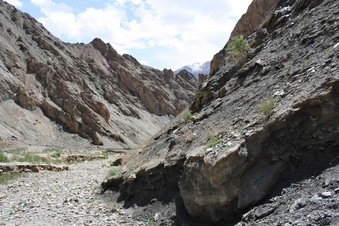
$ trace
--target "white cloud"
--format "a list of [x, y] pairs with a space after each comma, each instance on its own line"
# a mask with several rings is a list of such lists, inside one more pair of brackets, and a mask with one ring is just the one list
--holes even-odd
[[7, 2], [14, 6], [18, 8], [22, 8], [23, 7], [23, 3], [19, 0], [6, 0], [6, 2]]
[[155, 52], [157, 48], [166, 49], [170, 49], [170, 52], [162, 52], [154, 53], [158, 59], [164, 62], [160, 65], [152, 65], [151, 57], [143, 56], [143, 59], [137, 59], [141, 61], [150, 63], [150, 66], [161, 68], [166, 67], [175, 69], [183, 65], [198, 61], [210, 60], [214, 54], [220, 50], [226, 42], [236, 22], [236, 21], [229, 18], [239, 18], [246, 10], [252, 0], [217, 0], [212, 2], [208, 0], [191, 1], [173, 0], [169, 1], [149, 0], [117, 0], [113, 3], [107, 3], [101, 8], [88, 8], [79, 13], [74, 13], [75, 9], [63, 3], [56, 3], [51, 0], [31, 0], [32, 3], [39, 7], [45, 16], [39, 19], [51, 32], [65, 41], [80, 42], [88, 42], [97, 37], [101, 38], [106, 42], [110, 42], [115, 49], [122, 54], [137, 49], [146, 49], [150, 48]]

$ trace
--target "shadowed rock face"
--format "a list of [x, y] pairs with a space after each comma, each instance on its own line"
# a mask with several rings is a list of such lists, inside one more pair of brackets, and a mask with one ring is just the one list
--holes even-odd
[[[339, 1], [326, 0], [313, 2], [305, 0], [297, 1], [279, 1], [276, 8], [261, 24], [261, 29], [265, 29], [267, 33], [261, 44], [254, 45], [245, 61], [238, 63], [226, 56], [226, 65], [222, 66], [209, 78], [203, 82], [190, 109], [194, 113], [187, 124], [173, 123], [166, 132], [156, 137], [154, 142], [147, 146], [143, 154], [136, 157], [139, 162], [138, 168], [121, 176], [117, 176], [103, 182], [103, 188], [108, 189], [115, 186], [120, 192], [122, 198], [131, 205], [139, 202], [141, 198], [147, 197], [142, 204], [155, 198], [166, 201], [166, 197], [158, 196], [158, 192], [167, 189], [167, 195], [183, 201], [185, 208], [195, 221], [210, 221], [217, 222], [233, 219], [242, 215], [245, 210], [260, 202], [272, 193], [279, 193], [282, 183], [291, 183], [298, 179], [313, 175], [319, 171], [338, 163], [339, 121], [337, 115], [339, 108], [339, 67], [338, 62], [339, 36], [338, 29]], [[270, 111], [264, 113], [265, 101], [273, 98], [274, 103]], [[255, 32], [247, 38], [251, 40], [256, 39], [259, 34]]]
[[0, 2], [1, 11], [0, 34], [0, 56], [1, 60], [0, 67], [1, 80], [0, 89], [0, 104], [1, 111], [7, 110], [9, 117], [15, 118], [19, 115], [11, 115], [11, 101], [15, 101], [26, 120], [16, 120], [24, 125], [8, 125], [9, 118], [1, 118], [1, 124], [5, 129], [0, 134], [3, 139], [15, 135], [18, 139], [35, 143], [39, 136], [48, 143], [53, 143], [58, 135], [44, 137], [43, 133], [50, 133], [51, 131], [40, 132], [34, 127], [29, 111], [39, 114], [38, 118], [49, 119], [47, 127], [52, 127], [53, 122], [62, 126], [61, 130], [79, 135], [97, 145], [107, 144], [113, 147], [132, 147], [140, 144], [164, 126], [168, 121], [179, 113], [192, 101], [196, 88], [195, 81], [187, 77], [175, 76], [171, 70], [162, 71], [142, 65], [130, 55], [119, 55], [113, 47], [96, 38], [90, 44], [71, 44], [62, 42], [51, 34], [38, 22], [30, 16], [21, 12], [5, 2]]

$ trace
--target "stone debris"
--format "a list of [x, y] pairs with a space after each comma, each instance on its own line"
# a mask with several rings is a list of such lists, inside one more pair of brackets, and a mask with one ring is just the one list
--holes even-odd
[[108, 159], [79, 163], [69, 166], [69, 170], [56, 172], [46, 171], [41, 171], [38, 173], [28, 173], [6, 184], [0, 184], [0, 225], [52, 225], [82, 225], [91, 226], [102, 225], [147, 225], [146, 223], [135, 220], [122, 210], [119, 204], [114, 202], [108, 196], [112, 194], [108, 192], [104, 195], [99, 195], [100, 188], [100, 184], [109, 169]]

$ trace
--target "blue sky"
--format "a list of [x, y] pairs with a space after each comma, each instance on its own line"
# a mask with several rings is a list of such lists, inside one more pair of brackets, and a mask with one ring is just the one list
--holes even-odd
[[87, 43], [97, 37], [110, 44], [121, 54], [126, 53], [130, 54], [143, 64], [160, 69], [166, 68], [177, 69], [184, 65], [211, 60], [214, 54], [218, 52], [225, 44], [238, 19], [245, 13], [252, 0], [175, 0], [73, 0], [69, 1], [63, 0], [6, 0], [19, 9], [30, 14], [43, 24], [50, 32], [63, 41], [74, 43], [80, 42]]

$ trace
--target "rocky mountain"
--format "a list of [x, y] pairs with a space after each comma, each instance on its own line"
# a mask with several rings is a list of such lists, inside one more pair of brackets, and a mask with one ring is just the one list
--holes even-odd
[[[226, 63], [224, 60], [226, 53], [225, 48], [230, 40], [234, 37], [240, 35], [247, 36], [253, 33], [267, 16], [269, 14], [273, 12], [277, 4], [278, 0], [253, 0], [249, 6], [247, 12], [240, 18], [231, 34], [230, 38], [222, 50], [215, 54], [211, 62], [211, 74], [214, 74], [220, 67]], [[256, 40], [260, 45], [261, 40], [265, 35], [262, 30], [257, 30]], [[288, 0], [287, 3], [293, 4], [293, 0]]]
[[176, 76], [183, 78], [190, 83], [195, 85], [196, 87], [197, 85], [197, 80], [195, 76], [191, 73], [188, 71], [184, 69], [185, 70], [182, 70], [178, 72], [173, 72], [177, 75]]
[[210, 72], [210, 61], [207, 61], [203, 63], [199, 63], [197, 62], [195, 63], [190, 65], [186, 65], [174, 71], [175, 75], [176, 74], [183, 70], [186, 70], [194, 75], [195, 78], [198, 78], [199, 76], [199, 74], [207, 74], [207, 76]]
[[162, 71], [140, 64], [136, 59], [129, 55], [119, 55], [111, 45], [97, 38], [87, 44], [79, 43], [75, 44], [65, 43], [56, 38], [37, 21], [29, 15], [18, 10], [6, 2], [0, 1], [0, 75], [0, 139], [5, 140], [16, 140], [26, 144], [60, 145], [69, 148], [73, 143], [75, 146], [92, 144], [109, 146], [115, 148], [129, 148], [141, 144], [160, 129], [185, 108], [193, 99], [196, 89], [196, 83], [186, 76], [175, 75], [172, 71], [166, 69]]
[[[212, 70], [211, 76], [201, 84], [185, 121], [173, 121], [159, 134], [124, 166], [127, 170], [106, 180], [102, 184], [103, 191], [113, 191], [112, 198], [123, 201], [126, 208], [135, 208], [134, 217], [143, 220], [147, 211], [148, 217], [164, 225], [335, 225], [339, 223], [338, 208], [339, 196], [338, 192], [339, 180], [336, 174], [338, 170], [339, 126], [338, 114], [339, 106], [339, 31], [339, 0], [319, 0], [315, 1], [301, 0], [289, 1], [277, 0], [275, 6], [246, 37], [251, 47], [243, 61], [236, 61], [226, 50], [219, 56], [222, 63]], [[248, 10], [247, 15], [257, 11]], [[254, 14], [243, 17], [252, 18]]]

